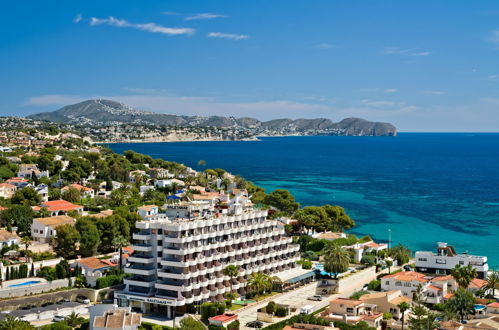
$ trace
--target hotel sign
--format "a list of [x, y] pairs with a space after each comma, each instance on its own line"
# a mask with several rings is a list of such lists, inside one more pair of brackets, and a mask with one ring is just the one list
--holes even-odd
[[161, 298], [151, 297], [144, 297], [131, 295], [121, 294], [117, 294], [116, 297], [120, 299], [124, 299], [143, 302], [155, 304], [168, 305], [174, 305], [175, 300], [170, 300]]

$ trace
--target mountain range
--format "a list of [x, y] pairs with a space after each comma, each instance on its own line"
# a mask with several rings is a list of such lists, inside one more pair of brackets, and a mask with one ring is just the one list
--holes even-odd
[[33, 114], [27, 118], [78, 125], [104, 126], [125, 124], [185, 127], [209, 127], [226, 128], [247, 130], [256, 135], [341, 135], [364, 136], [394, 136], [398, 133], [396, 127], [390, 123], [372, 122], [358, 118], [347, 118], [336, 123], [326, 118], [310, 119], [277, 119], [266, 121], [260, 121], [254, 118], [247, 117], [239, 118], [219, 116], [212, 116], [206, 117], [163, 114], [139, 110], [117, 101], [101, 99], [93, 99], [62, 107], [56, 111]]

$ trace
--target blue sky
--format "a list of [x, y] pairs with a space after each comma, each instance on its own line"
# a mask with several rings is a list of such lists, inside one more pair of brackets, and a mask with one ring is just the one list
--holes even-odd
[[402, 131], [499, 131], [499, 1], [322, 1], [305, 0], [267, 1], [87, 1], [51, 1], [11, 2], [3, 5], [0, 14], [0, 114], [5, 115], [22, 115], [49, 110], [90, 98], [108, 98], [124, 102], [140, 109], [174, 114], [251, 116], [263, 120], [286, 117], [293, 118], [325, 117], [336, 121], [352, 116], [393, 123]]

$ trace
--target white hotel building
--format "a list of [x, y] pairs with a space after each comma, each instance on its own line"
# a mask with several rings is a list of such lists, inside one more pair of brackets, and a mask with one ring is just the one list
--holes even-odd
[[163, 206], [168, 210], [163, 214], [158, 214], [135, 224], [141, 231], [133, 235], [135, 253], [128, 258], [129, 264], [124, 271], [134, 276], [124, 279], [125, 289], [115, 295], [120, 305], [140, 308], [143, 312], [162, 311], [170, 318], [174, 310], [185, 311], [185, 306], [210, 301], [223, 301], [225, 293], [230, 291], [230, 278], [223, 275], [222, 270], [228, 265], [237, 265], [239, 269], [239, 277], [232, 279], [232, 288], [242, 295], [246, 293], [248, 275], [255, 272], [263, 272], [274, 275], [286, 270], [295, 268], [299, 257], [299, 246], [291, 243], [293, 239], [285, 236], [284, 230], [278, 227], [276, 220], [267, 220], [267, 211], [244, 207], [237, 201], [230, 206], [216, 207], [214, 202], [202, 201]]
[[442, 275], [450, 274], [452, 269], [459, 265], [464, 267], [470, 265], [477, 270], [478, 278], [483, 279], [486, 277], [489, 269], [486, 256], [477, 256], [466, 253], [458, 254], [453, 247], [443, 242], [439, 242], [437, 246], [437, 254], [429, 251], [417, 251], [415, 254], [416, 265], [416, 270], [420, 272], [437, 274]]

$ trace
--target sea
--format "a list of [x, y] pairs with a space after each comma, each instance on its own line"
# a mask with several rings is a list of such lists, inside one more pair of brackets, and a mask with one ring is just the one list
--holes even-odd
[[[437, 242], [446, 242], [461, 252], [488, 256], [490, 267], [499, 269], [499, 134], [489, 133], [400, 133], [395, 137], [347, 137], [325, 136], [285, 137], [263, 137], [258, 141], [233, 141], [154, 143], [122, 143], [109, 145], [116, 153], [130, 150], [171, 161], [179, 162], [198, 170], [209, 168], [223, 168], [234, 174], [239, 174], [269, 191], [280, 188], [290, 190], [302, 206], [331, 204], [343, 206], [358, 225], [350, 232], [359, 235], [369, 235], [379, 242], [401, 243], [413, 250], [435, 250]], [[198, 166], [198, 160], [206, 160], [206, 167]]]

